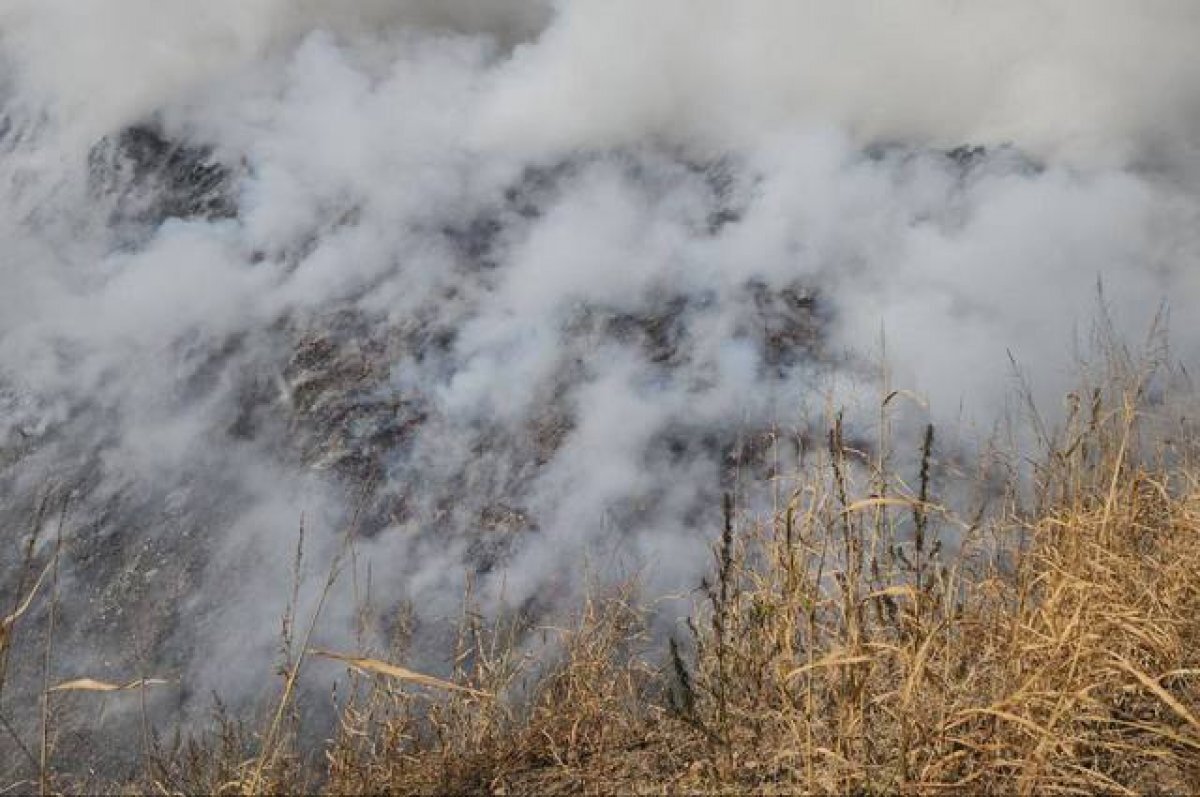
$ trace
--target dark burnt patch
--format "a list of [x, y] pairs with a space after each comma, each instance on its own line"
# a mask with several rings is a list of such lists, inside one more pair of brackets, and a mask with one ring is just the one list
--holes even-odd
[[676, 296], [657, 303], [653, 312], [619, 312], [606, 315], [603, 322], [605, 334], [623, 343], [638, 347], [649, 362], [661, 365], [676, 365], [684, 355], [685, 341], [687, 333], [686, 314], [690, 303], [688, 297]]
[[211, 148], [172, 140], [155, 124], [141, 124], [128, 127], [96, 144], [89, 155], [90, 185], [95, 195], [112, 199], [114, 205], [111, 221], [114, 225], [156, 226], [171, 218], [211, 220], [236, 217], [238, 211], [234, 190], [232, 169], [217, 161]]
[[557, 164], [545, 166], [531, 166], [524, 169], [520, 178], [504, 192], [505, 210], [525, 219], [535, 219], [541, 217], [543, 208], [547, 207], [559, 190], [560, 185], [579, 168], [569, 161]]
[[816, 293], [797, 283], [775, 291], [762, 281], [752, 281], [746, 286], [754, 311], [754, 336], [758, 339], [764, 363], [775, 369], [786, 369], [797, 365], [804, 361], [813, 361], [819, 357], [824, 329], [828, 319], [824, 315], [824, 308]]

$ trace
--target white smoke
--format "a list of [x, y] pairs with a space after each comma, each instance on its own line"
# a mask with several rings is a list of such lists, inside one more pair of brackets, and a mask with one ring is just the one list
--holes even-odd
[[916, 0], [909, 2], [798, 0], [658, 0], [586, 1], [560, 4], [556, 22], [534, 45], [523, 48], [502, 72], [482, 136], [523, 148], [635, 144], [652, 137], [738, 146], [799, 124], [837, 125], [861, 140], [917, 140], [936, 146], [1019, 144], [1026, 151], [1076, 162], [1099, 158], [1114, 162], [1137, 155], [1141, 146], [1193, 144], [1200, 120], [1195, 87], [1200, 68], [1194, 46], [1200, 8], [1187, 0], [1018, 0], [1002, 3], [955, 0]]
[[[1095, 316], [1099, 281], [1124, 332], [1140, 334], [1165, 300], [1182, 316], [1200, 299], [1200, 8], [1188, 0], [916, 0], [904, 4], [854, 0], [583, 0], [544, 2], [9, 0], [0, 5], [0, 61], [9, 67], [0, 126], [0, 483], [9, 497], [0, 517], [16, 522], [50, 478], [76, 490], [70, 583], [126, 604], [109, 626], [87, 622], [87, 600], [76, 602], [75, 663], [119, 661], [124, 634], [141, 633], [202, 703], [209, 688], [250, 692], [266, 677], [301, 514], [306, 517], [309, 562], [302, 606], [310, 608], [345, 527], [359, 520], [356, 567], [371, 570], [380, 619], [408, 598], [432, 628], [456, 611], [465, 572], [480, 570], [484, 602], [545, 610], [568, 594], [584, 560], [644, 572], [655, 588], [690, 588], [702, 572], [723, 489], [744, 491], [789, 449], [764, 454], [764, 434], [801, 435], [827, 401], [873, 401], [870, 367], [883, 336], [896, 384], [926, 394], [937, 422], [972, 421], [986, 432], [1011, 388], [1011, 356], [1029, 376], [1039, 401], [1052, 407], [1070, 386], [1072, 342]], [[120, 133], [132, 125], [182, 149], [194, 181], [206, 157], [225, 174], [221, 199], [204, 212], [169, 212], [172, 187], [139, 174]], [[351, 645], [353, 596], [343, 583], [321, 633]], [[1200, 336], [1176, 326], [1177, 355], [1194, 360]]]
[[317, 28], [368, 36], [413, 25], [433, 29], [489, 32], [507, 43], [528, 35], [543, 22], [549, 12], [544, 0], [490, 0], [486, 3], [456, 0], [218, 0], [201, 4], [180, 0], [7, 0], [0, 8], [0, 32], [14, 68], [25, 85], [53, 99], [55, 112], [70, 119], [85, 134], [97, 134], [168, 105], [185, 101], [190, 92], [234, 75], [249, 62], [266, 56]]

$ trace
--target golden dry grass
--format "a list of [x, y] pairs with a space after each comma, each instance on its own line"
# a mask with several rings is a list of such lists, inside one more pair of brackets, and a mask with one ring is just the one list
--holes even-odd
[[[1147, 448], [1145, 403], [1140, 381], [1126, 391], [1093, 393], [1089, 411], [1076, 413], [1027, 488], [1040, 512], [1031, 517], [1002, 486], [993, 496], [1000, 508], [965, 522], [937, 504], [930, 483], [931, 437], [927, 439], [916, 489], [874, 467], [883, 461], [847, 450], [835, 425], [828, 450], [773, 522], [740, 528], [732, 511], [714, 548], [713, 574], [684, 632], [663, 646], [646, 637], [642, 610], [630, 589], [592, 598], [559, 638], [558, 654], [521, 690], [522, 664], [494, 630], [467, 629], [472, 665], [457, 672], [456, 682], [507, 700], [475, 694], [419, 694], [385, 678], [346, 712], [329, 750], [323, 788], [335, 793], [919, 793], [1192, 793], [1200, 790], [1200, 497], [1182, 449]], [[953, 537], [954, 555], [942, 548]]]
[[827, 445], [774, 518], [757, 524], [729, 507], [714, 544], [712, 570], [688, 618], [668, 640], [648, 632], [649, 606], [630, 584], [596, 590], [563, 627], [540, 631], [547, 641], [536, 658], [522, 653], [523, 634], [465, 611], [454, 671], [444, 681], [402, 668], [402, 645], [385, 660], [349, 655], [355, 685], [317, 765], [294, 752], [282, 703], [264, 735], [224, 720], [213, 739], [158, 751], [137, 788], [166, 793], [224, 792], [588, 794], [636, 793], [987, 794], [1200, 793], [1200, 482], [1192, 464], [1193, 437], [1178, 434], [1178, 415], [1127, 369], [1080, 395], [1060, 433], [1042, 435], [1045, 450], [1025, 485], [994, 479], [978, 489], [979, 509], [961, 518], [937, 499], [955, 481], [983, 484], [936, 461], [932, 430], [925, 439], [911, 488], [899, 477], [883, 444], [870, 455], [848, 448], [835, 421]]

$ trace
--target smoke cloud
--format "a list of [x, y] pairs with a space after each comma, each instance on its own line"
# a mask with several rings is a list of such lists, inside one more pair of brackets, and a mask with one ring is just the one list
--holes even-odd
[[[43, 497], [67, 506], [60, 674], [118, 678], [152, 666], [183, 684], [157, 700], [199, 713], [212, 690], [251, 700], [268, 677], [303, 523], [302, 617], [351, 529], [354, 576], [340, 579], [318, 633], [323, 644], [355, 646], [355, 603], [371, 584], [370, 643], [383, 648], [398, 605], [414, 605], [431, 668], [469, 573], [487, 611], [550, 612], [575, 592], [585, 571], [640, 572], [652, 591], [690, 590], [704, 569], [725, 489], [754, 509], [771, 506], [764, 475], [787, 474], [828, 402], [870, 405], [882, 339], [896, 384], [927, 396], [933, 420], [985, 437], [1004, 405], [1016, 360], [1043, 406], [1054, 407], [1072, 383], [1072, 344], [1095, 318], [1098, 282], [1120, 330], [1138, 337], [1168, 300], [1178, 319], [1200, 299], [1200, 7], [1189, 0], [842, 1], [822, 0], [329, 1], [9, 0], [0, 6], [0, 194], [0, 521], [27, 530]], [[1177, 357], [1195, 359], [1200, 334], [1184, 325], [1173, 329]], [[17, 677], [40, 678], [33, 653], [15, 663]]]

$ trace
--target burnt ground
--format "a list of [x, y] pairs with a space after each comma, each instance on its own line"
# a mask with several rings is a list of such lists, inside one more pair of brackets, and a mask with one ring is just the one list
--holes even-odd
[[[452, 356], [457, 330], [443, 319], [394, 325], [347, 302], [315, 319], [282, 318], [272, 327], [225, 343], [194, 368], [185, 394], [203, 396], [232, 380], [232, 396], [211, 435], [265, 452], [282, 467], [320, 472], [346, 495], [359, 497], [357, 534], [371, 538], [406, 524], [436, 535], [450, 529], [471, 536], [464, 565], [484, 573], [498, 566], [538, 525], [522, 501], [532, 481], [569, 436], [574, 424], [568, 391], [579, 366], [567, 358], [545, 394], [542, 410], [520, 427], [476, 428], [473, 439], [478, 450], [506, 450], [512, 467], [481, 482], [477, 462], [464, 462], [462, 471], [422, 481], [410, 477], [417, 435], [439, 421], [436, 401], [416, 388], [397, 389], [390, 366], [402, 357], [438, 363]], [[116, 477], [105, 468], [105, 453], [113, 445], [110, 407], [81, 400], [47, 420], [20, 425], [0, 445], [0, 519], [12, 538], [33, 543], [8, 546], [1, 562], [0, 606], [15, 606], [33, 573], [50, 563], [58, 529], [63, 529], [54, 647], [69, 654], [73, 671], [84, 674], [180, 672], [194, 650], [190, 612], [215, 540], [249, 499], [220, 461], [202, 460], [169, 484]], [[173, 142], [152, 124], [129, 128], [97, 145], [92, 154], [92, 190], [115, 197], [112, 225], [133, 240], [170, 218], [231, 219], [237, 216], [237, 164], [220, 164], [205, 146]], [[765, 367], [780, 372], [824, 358], [821, 329], [828, 320], [817, 286], [749, 283], [742, 287], [742, 335], [757, 347]], [[688, 359], [688, 319], [702, 297], [667, 294], [644, 312], [581, 305], [564, 328], [582, 346], [603, 339], [640, 352], [644, 360], [668, 374]], [[13, 782], [29, 770], [20, 744], [33, 751], [50, 603], [42, 597], [16, 627], [0, 709], [13, 731], [0, 731], [0, 779]], [[490, 215], [446, 224], [441, 234], [458, 255], [464, 279], [483, 279], [495, 267], [504, 225], [514, 218], [534, 218], [572, 164], [530, 170]], [[722, 464], [718, 472], [768, 472], [771, 430], [677, 425], [657, 436], [645, 454], [648, 462], [672, 463], [703, 457]], [[59, 704], [58, 760], [133, 762], [140, 745], [113, 746], [94, 733], [96, 701], [66, 697]], [[964, 147], [943, 156], [966, 176], [983, 163], [985, 152]], [[205, 698], [183, 688], [153, 699], [153, 708], [170, 717], [171, 706]], [[0, 407], [37, 419], [25, 399], [0, 385]], [[714, 483], [692, 513], [703, 524], [727, 483]], [[717, 203], [711, 221], [713, 231], [738, 219], [738, 209]], [[113, 707], [107, 721], [138, 725], [128, 707]], [[723, 190], [722, 165], [695, 166], [710, 173], [716, 196]], [[636, 525], [639, 510], [631, 507], [622, 521]]]

